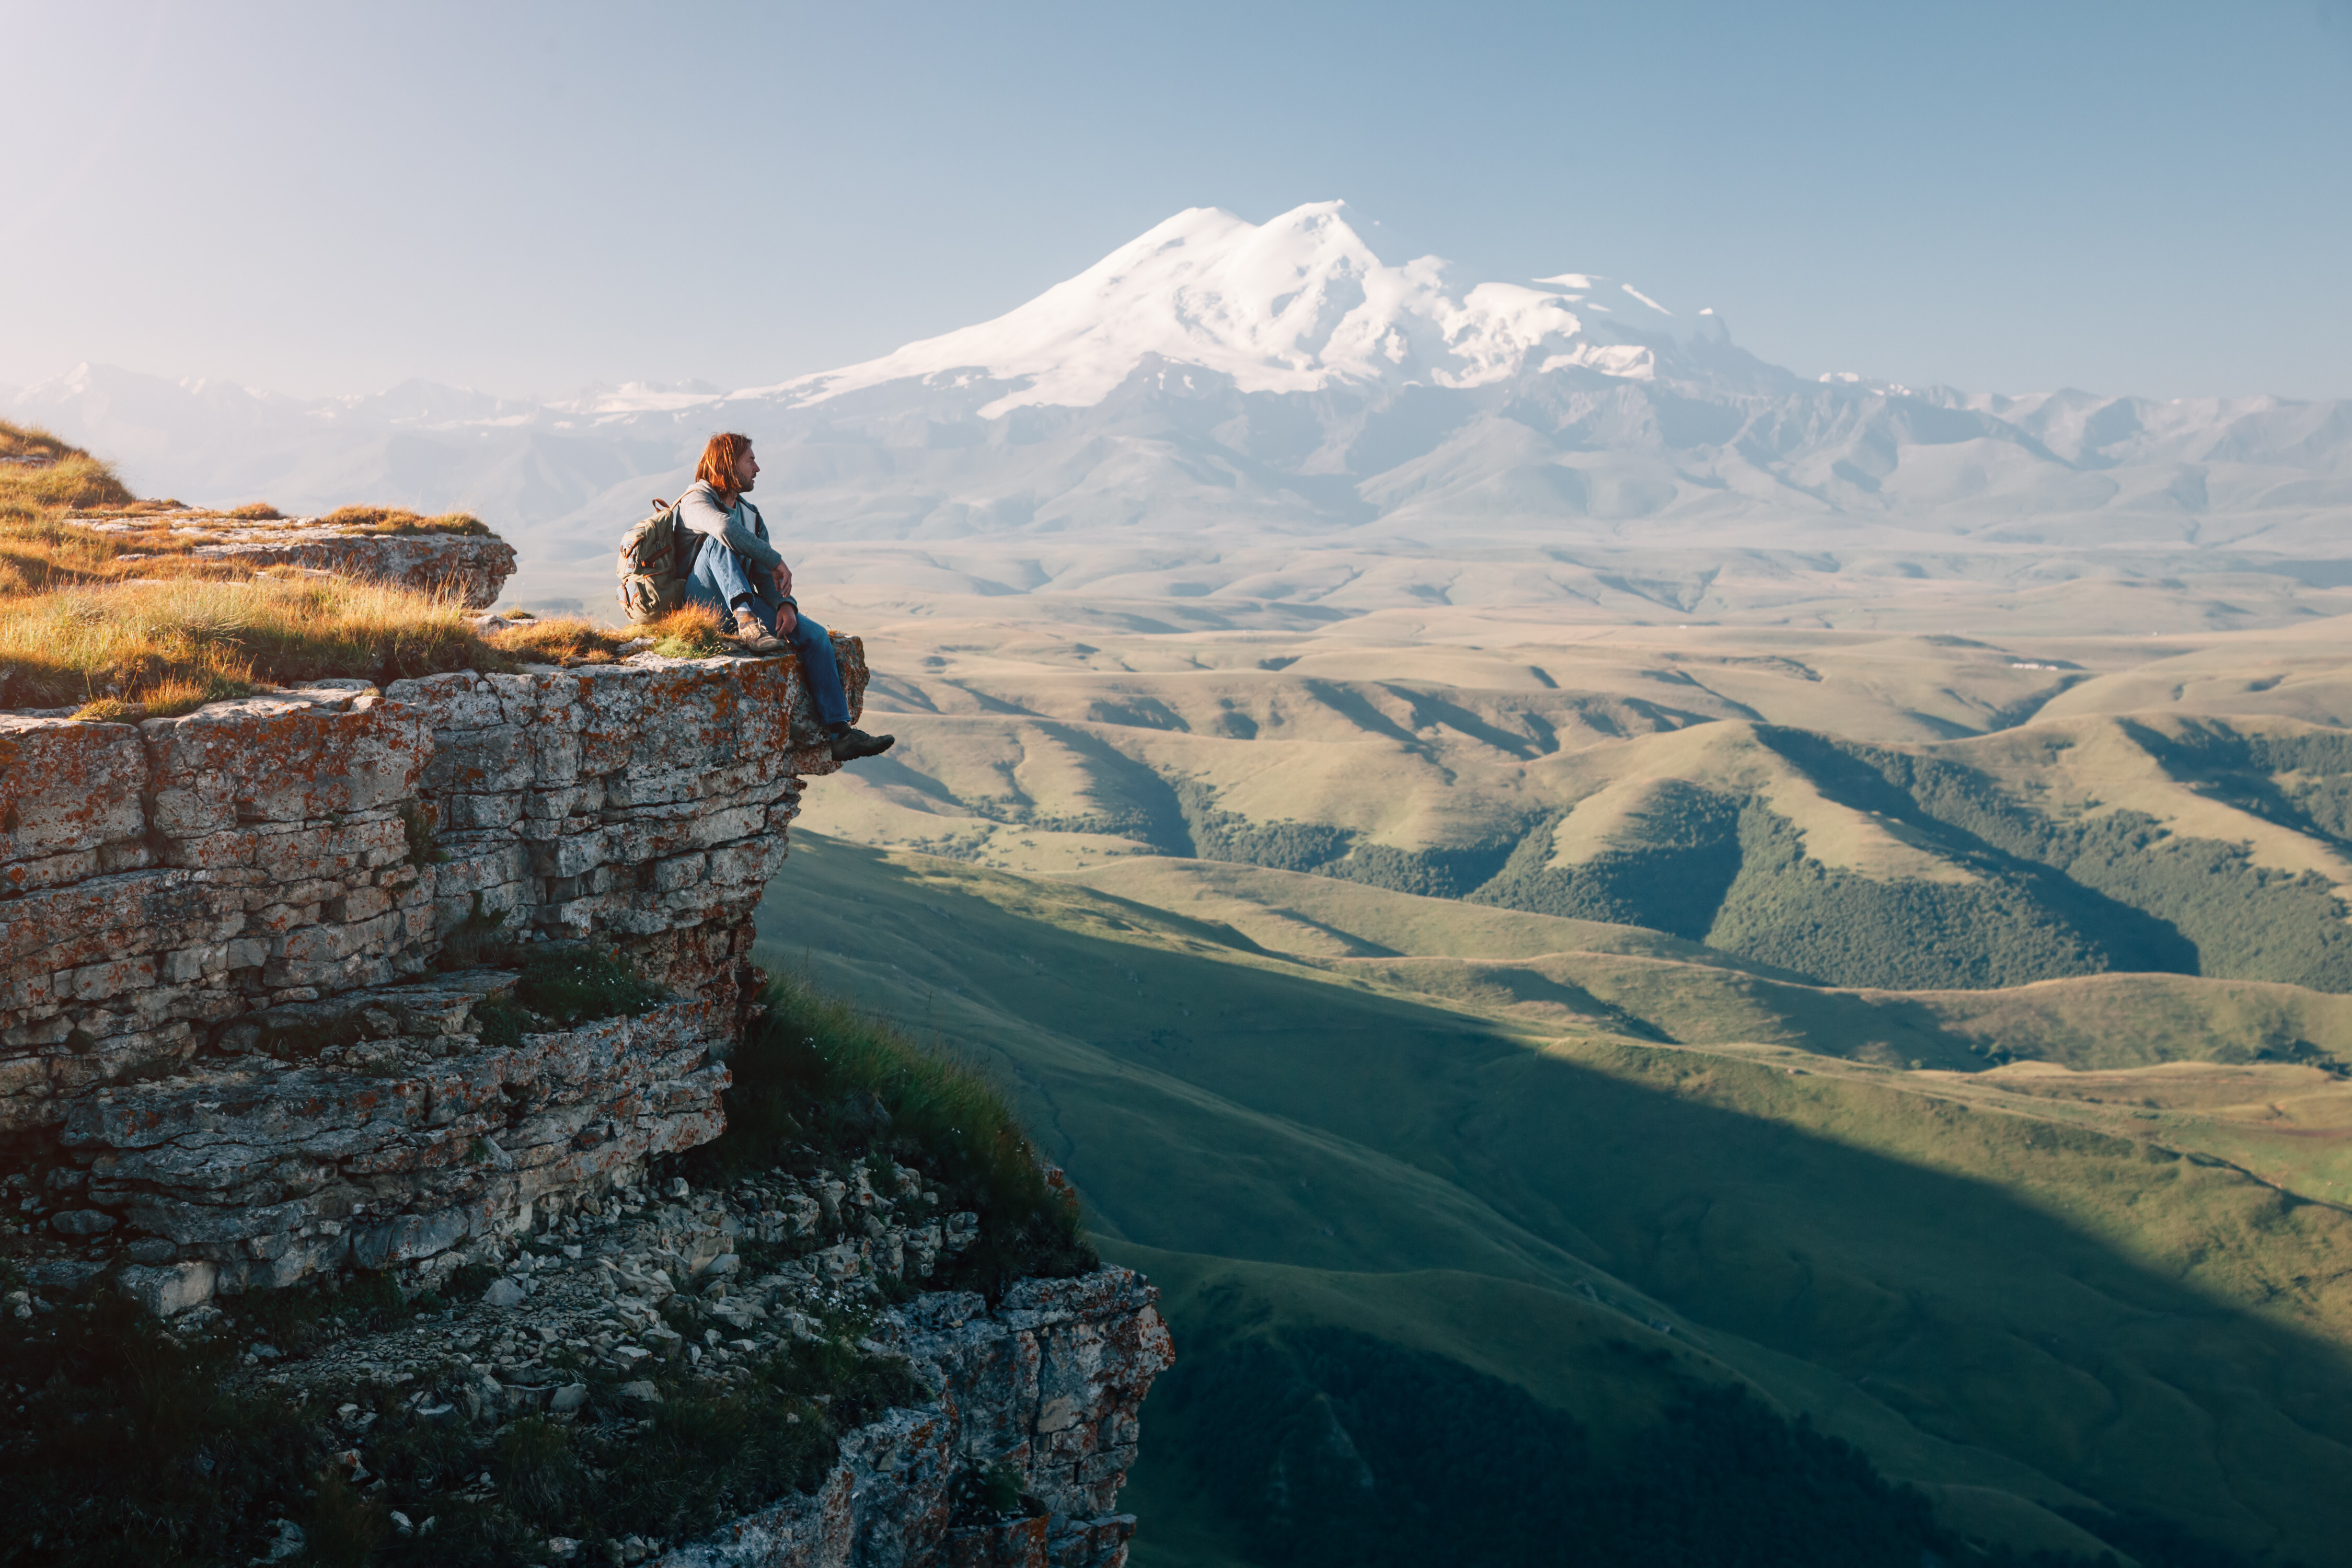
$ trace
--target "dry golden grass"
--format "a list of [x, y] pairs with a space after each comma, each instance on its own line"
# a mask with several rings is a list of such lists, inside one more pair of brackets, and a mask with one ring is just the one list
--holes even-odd
[[[226, 511], [196, 510], [175, 500], [144, 500], [135, 497], [107, 465], [42, 429], [0, 422], [0, 600], [64, 589], [156, 579], [244, 580], [252, 571], [248, 564], [209, 560], [192, 553], [205, 539], [178, 530], [188, 522], [259, 523], [278, 521], [283, 515], [268, 502], [255, 502]], [[491, 531], [476, 518], [457, 512], [429, 518], [396, 509], [351, 507], [321, 520], [340, 527], [385, 534], [451, 533], [488, 536]], [[143, 524], [132, 528], [87, 526], [98, 520]]]
[[[484, 637], [456, 597], [339, 578], [297, 566], [265, 569], [194, 555], [205, 535], [179, 530], [190, 518], [179, 501], [139, 501], [106, 465], [43, 430], [0, 422], [0, 457], [32, 460], [0, 463], [0, 708], [75, 708], [78, 717], [94, 720], [166, 716], [266, 688], [334, 677], [385, 681], [461, 668], [511, 670], [524, 664], [610, 663], [651, 637], [655, 651], [678, 658], [708, 657], [730, 650], [714, 612], [691, 606], [650, 626], [617, 632], [577, 617], [530, 619]], [[347, 507], [320, 521], [340, 528], [392, 534], [490, 532], [478, 519], [458, 512], [430, 518], [397, 509]], [[256, 523], [279, 519], [276, 508], [261, 502], [198, 517]], [[137, 527], [98, 529], [75, 511], [134, 521], [167, 510]]]
[[722, 632], [716, 612], [704, 605], [687, 605], [655, 622], [622, 629], [599, 626], [577, 616], [539, 618], [523, 610], [509, 613], [517, 624], [487, 637], [491, 647], [527, 661], [564, 665], [612, 661], [651, 639], [651, 647], [641, 649], [668, 658], [698, 658], [730, 653], [737, 645]]
[[0, 510], [63, 510], [93, 508], [127, 508], [136, 504], [135, 499], [107, 465], [81, 452], [34, 464], [20, 462], [0, 463]]
[[15, 600], [0, 622], [0, 708], [74, 708], [86, 720], [168, 716], [264, 689], [331, 677], [364, 679], [378, 683], [457, 669], [512, 670], [528, 664], [610, 663], [651, 636], [655, 651], [677, 658], [711, 657], [732, 647], [709, 609], [692, 605], [654, 624], [620, 632], [572, 617], [539, 620], [481, 637], [456, 597], [343, 579], [261, 577], [222, 582], [190, 578], [68, 588]]
[[650, 652], [667, 658], [694, 658], [711, 657], [729, 651], [737, 646], [724, 632], [717, 610], [703, 605], [686, 605], [666, 616], [635, 628], [635, 635], [655, 639]]
[[488, 636], [486, 640], [499, 649], [525, 661], [565, 665], [614, 661], [622, 656], [622, 648], [632, 637], [575, 616], [544, 619], [531, 618]]
[[66, 521], [57, 511], [0, 506], [0, 600], [89, 583], [113, 583], [143, 576], [243, 576], [231, 569], [188, 557], [188, 541], [173, 536], [169, 529], [143, 529], [129, 533], [103, 533]]
[[173, 533], [166, 524], [118, 532], [96, 531], [65, 519], [60, 509], [14, 507], [0, 502], [0, 600], [70, 586], [104, 584], [135, 579], [188, 576], [227, 580], [246, 575], [250, 568], [205, 560], [189, 553], [196, 541]]
[[182, 580], [62, 590], [16, 600], [0, 621], [0, 706], [24, 708], [78, 706], [89, 717], [121, 716], [129, 704], [159, 717], [271, 686], [331, 677], [355, 677], [378, 682], [459, 668], [509, 669], [520, 660], [474, 634], [460, 601], [362, 581]]
[[407, 535], [435, 533], [488, 536], [493, 531], [471, 514], [453, 512], [428, 517], [403, 509], [348, 505], [318, 520], [323, 525], [359, 529], [380, 533]]
[[29, 458], [52, 461], [77, 454], [79, 450], [44, 428], [37, 426], [21, 426], [0, 420], [0, 458]]
[[79, 526], [68, 518], [73, 511], [95, 509], [130, 517], [181, 508], [178, 501], [142, 501], [134, 497], [108, 465], [38, 427], [0, 422], [0, 458], [29, 458], [35, 461], [0, 461], [0, 599], [73, 585], [108, 583], [145, 576], [229, 576], [232, 570], [188, 558], [189, 543], [162, 523], [112, 533]]

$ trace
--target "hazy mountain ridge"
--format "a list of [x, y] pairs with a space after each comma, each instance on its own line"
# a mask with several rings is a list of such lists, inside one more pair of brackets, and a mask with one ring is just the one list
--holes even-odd
[[908, 542], [1170, 533], [1201, 559], [1281, 534], [1358, 538], [1375, 549], [1534, 535], [1559, 546], [2016, 552], [2053, 547], [2178, 554], [2212, 547], [2329, 555], [2352, 509], [2352, 403], [2249, 398], [2157, 401], [2065, 391], [2016, 397], [1840, 378], [1807, 381], [1742, 351], [1713, 313], [1671, 312], [1627, 286], [1580, 274], [1451, 290], [1436, 260], [1381, 264], [1331, 204], [1316, 204], [1256, 226], [1211, 208], [1182, 214], [1006, 316], [840, 370], [730, 394], [634, 385], [546, 403], [502, 398], [415, 381], [370, 397], [308, 401], [94, 366], [13, 395], [5, 406], [121, 460], [134, 486], [209, 500], [318, 506], [362, 491], [389, 503], [472, 509], [516, 532], [528, 558], [593, 560], [656, 488], [667, 493], [710, 429], [746, 428], [762, 443], [761, 501], [772, 523], [799, 538]]

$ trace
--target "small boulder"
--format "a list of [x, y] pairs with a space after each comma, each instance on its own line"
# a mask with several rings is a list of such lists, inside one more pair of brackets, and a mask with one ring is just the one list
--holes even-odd
[[252, 1560], [257, 1563], [270, 1563], [291, 1561], [301, 1557], [307, 1553], [307, 1536], [299, 1526], [290, 1521], [281, 1519], [270, 1521], [276, 1532], [265, 1555]]
[[481, 1299], [484, 1304], [497, 1309], [511, 1309], [522, 1305], [527, 1299], [527, 1293], [521, 1284], [512, 1278], [502, 1276], [491, 1283], [485, 1290]]
[[585, 1406], [589, 1392], [588, 1385], [583, 1383], [567, 1384], [556, 1390], [551, 1401], [550, 1409], [554, 1414], [574, 1413]]
[[115, 1227], [118, 1222], [115, 1216], [96, 1209], [64, 1210], [52, 1215], [49, 1222], [51, 1228], [62, 1235], [85, 1237], [98, 1236]]
[[170, 1317], [209, 1301], [216, 1281], [216, 1268], [209, 1262], [192, 1261], [157, 1267], [133, 1265], [123, 1268], [118, 1278], [121, 1291], [147, 1310], [159, 1317]]
[[617, 1395], [624, 1404], [635, 1408], [646, 1409], [662, 1403], [662, 1395], [656, 1385], [649, 1380], [636, 1380], [621, 1384], [617, 1390]]

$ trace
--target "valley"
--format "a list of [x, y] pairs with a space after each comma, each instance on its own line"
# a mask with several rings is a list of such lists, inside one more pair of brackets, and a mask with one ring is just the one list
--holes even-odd
[[[1935, 633], [1940, 584], [1895, 629], [1580, 621], [1483, 608], [1371, 612], [1314, 626], [1120, 625], [1128, 607], [1044, 592], [999, 601], [986, 622], [853, 586], [877, 672], [868, 715], [901, 738], [892, 755], [814, 793], [761, 918], [763, 963], [798, 970], [1001, 1075], [1084, 1193], [1105, 1249], [1162, 1282], [1184, 1363], [1147, 1410], [1137, 1562], [1166, 1567], [1286, 1563], [1284, 1526], [1216, 1468], [1233, 1381], [1289, 1380], [1305, 1412], [1388, 1368], [1423, 1398], [1490, 1407], [1507, 1384], [1605, 1456], [1648, 1453], [1700, 1388], [1737, 1386], [1856, 1446], [1885, 1476], [1920, 1486], [1949, 1529], [2009, 1548], [2191, 1562], [2199, 1541], [2256, 1563], [2329, 1562], [2352, 1440], [2336, 1402], [2352, 1388], [2352, 980], [2338, 890], [2350, 881], [2342, 619], [2290, 614], [2263, 627], [2053, 636], [2030, 616]], [[1298, 1465], [1304, 1416], [1254, 1438]]]

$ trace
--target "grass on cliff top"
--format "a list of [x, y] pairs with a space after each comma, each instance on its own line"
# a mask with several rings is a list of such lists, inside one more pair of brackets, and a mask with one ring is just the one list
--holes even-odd
[[970, 1210], [980, 1217], [979, 1237], [934, 1288], [979, 1289], [995, 1301], [1008, 1286], [1024, 1277], [1070, 1277], [1097, 1268], [1100, 1260], [1083, 1233], [1076, 1194], [1056, 1173], [1050, 1175], [1007, 1097], [972, 1063], [919, 1045], [898, 1030], [792, 975], [771, 980], [761, 995], [766, 1010], [729, 1060], [734, 1081], [727, 1095], [727, 1131], [715, 1142], [681, 1157], [681, 1166], [700, 1182], [721, 1184], [757, 1169], [828, 1166], [884, 1156], [929, 1174], [942, 1192], [947, 1211]]
[[0, 621], [0, 709], [76, 707], [93, 721], [165, 716], [273, 687], [327, 678], [359, 678], [378, 683], [460, 669], [511, 671], [530, 663], [567, 665], [614, 661], [636, 638], [653, 637], [653, 650], [675, 657], [705, 657], [724, 648], [711, 613], [696, 607], [625, 634], [572, 618], [539, 621], [484, 636], [477, 632], [457, 598], [355, 580], [262, 577], [223, 582], [188, 578], [59, 590], [13, 600]]
[[[562, 666], [614, 661], [650, 637], [652, 651], [671, 658], [709, 658], [730, 649], [714, 612], [690, 605], [658, 622], [620, 632], [572, 616], [534, 620], [481, 636], [454, 598], [284, 568], [264, 570], [194, 553], [205, 537], [184, 530], [190, 512], [178, 500], [141, 501], [105, 463], [38, 427], [0, 424], [0, 709], [72, 708], [93, 721], [168, 716], [274, 686], [335, 677], [384, 681], [460, 669], [512, 670], [530, 662]], [[479, 519], [456, 512], [429, 517], [401, 509], [350, 506], [317, 521], [364, 534], [490, 536]], [[259, 502], [205, 518], [247, 523], [279, 520], [277, 508]], [[88, 525], [91, 514], [143, 526], [101, 529]]]
[[316, 520], [320, 525], [358, 530], [374, 533], [397, 535], [451, 534], [478, 537], [492, 537], [492, 531], [473, 515], [455, 511], [428, 517], [403, 509], [348, 505]]
[[89, 507], [133, 507], [139, 502], [108, 465], [41, 428], [0, 421], [0, 514]]
[[[109, 464], [40, 427], [0, 422], [0, 600], [69, 586], [157, 578], [242, 579], [251, 574], [249, 565], [208, 560], [192, 553], [205, 539], [179, 530], [191, 521], [248, 524], [281, 521], [284, 514], [264, 501], [219, 511], [189, 508], [177, 500], [143, 500], [135, 496]], [[356, 532], [389, 535], [451, 534], [488, 537], [492, 531], [471, 514], [454, 512], [429, 517], [401, 509], [352, 505], [317, 520], [319, 523]], [[95, 520], [144, 523], [135, 528], [92, 528]]]

